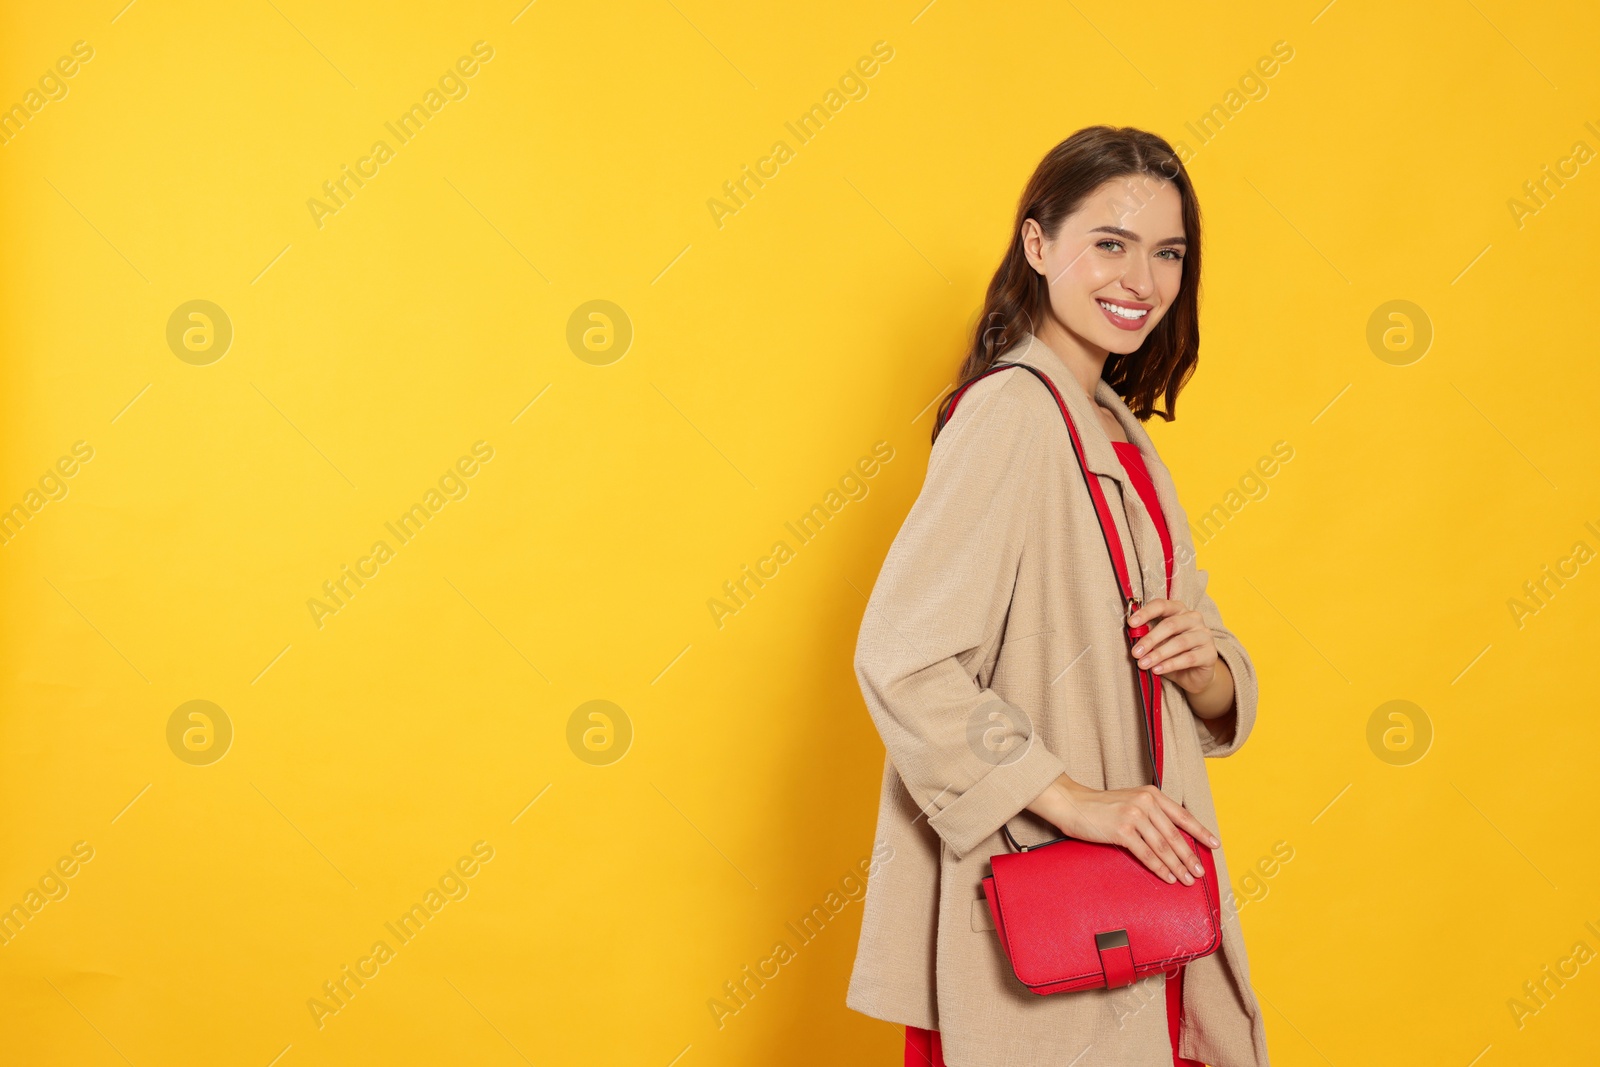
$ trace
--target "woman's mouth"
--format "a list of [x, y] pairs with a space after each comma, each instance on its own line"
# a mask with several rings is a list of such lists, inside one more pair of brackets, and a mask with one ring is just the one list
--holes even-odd
[[1127, 331], [1135, 331], [1142, 328], [1152, 306], [1147, 304], [1118, 302], [1097, 298], [1096, 303], [1108, 320], [1118, 328]]

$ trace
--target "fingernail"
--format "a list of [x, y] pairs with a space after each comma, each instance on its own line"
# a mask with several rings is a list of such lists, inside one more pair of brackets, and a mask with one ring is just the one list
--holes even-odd
[[1220, 841], [1215, 837], [1210, 838], [1210, 844], [1214, 847], [1220, 846]]
[[1204, 869], [1202, 865], [1197, 862], [1194, 866], [1195, 875], [1204, 876]]

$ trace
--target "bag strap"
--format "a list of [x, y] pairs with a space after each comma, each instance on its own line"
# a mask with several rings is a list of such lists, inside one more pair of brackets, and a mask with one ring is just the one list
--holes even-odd
[[[1019, 362], [999, 362], [958, 388], [951, 396], [945, 417], [947, 423], [962, 396], [974, 383], [991, 374], [1015, 367], [1026, 369], [1042, 381], [1050, 391], [1065, 422], [1081, 474], [1092, 501], [1124, 603], [1124, 628], [1129, 649], [1151, 630], [1146, 622], [1134, 627], [1129, 620], [1142, 601], [1134, 595], [1123, 547], [1102, 487], [1088, 469], [1077, 428], [1058, 390], [1047, 374], [1036, 368]], [[1159, 787], [1162, 780], [1163, 750], [1160, 679], [1149, 670], [1137, 668], [1145, 735], [1155, 784]], [[1068, 839], [1064, 836], [1031, 845], [1019, 845], [1006, 823], [1001, 825], [1004, 835], [1015, 851], [1022, 852]], [[1172, 575], [1171, 562], [1165, 560], [1167, 593], [1170, 597]]]

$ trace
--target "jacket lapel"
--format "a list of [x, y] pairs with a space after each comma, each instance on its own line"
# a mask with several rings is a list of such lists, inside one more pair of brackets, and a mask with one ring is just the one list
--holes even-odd
[[[1166, 588], [1162, 547], [1158, 532], [1097, 413], [1095, 400], [1114, 413], [1129, 441], [1137, 446], [1151, 475], [1164, 515], [1170, 518], [1179, 514], [1170, 477], [1156, 455], [1150, 437], [1111, 385], [1102, 378], [1097, 383], [1094, 401], [1083, 391], [1062, 359], [1032, 333], [1027, 331], [1017, 345], [1000, 356], [1001, 361], [1024, 363], [1043, 371], [1055, 385], [1073, 419], [1083, 450], [1087, 470], [1103, 478], [1102, 486], [1122, 543], [1135, 595], [1145, 599], [1163, 596]], [[1173, 593], [1179, 594], [1181, 569], [1174, 560]], [[1070, 450], [1070, 440], [1063, 443]]]
[[[1063, 398], [1070, 413], [1082, 444], [1087, 468], [1092, 472], [1116, 480], [1124, 493], [1136, 493], [1136, 489], [1116, 453], [1095, 410], [1096, 405], [1083, 391], [1064, 362], [1054, 351], [1030, 332], [1025, 334], [1019, 344], [1001, 356], [1001, 361], [1025, 363], [1045, 372]], [[1100, 380], [1096, 396], [1104, 403], [1105, 393], [1116, 399], [1123, 413], [1127, 410], [1108, 383]], [[1112, 411], [1121, 419], [1122, 415], [1113, 406]]]
[[[1114, 413], [1129, 441], [1137, 447], [1149, 475], [1173, 545], [1174, 557], [1172, 568], [1171, 596], [1188, 603], [1183, 591], [1185, 571], [1177, 559], [1178, 543], [1177, 522], [1181, 520], [1182, 512], [1170, 474], [1156, 452], [1155, 447], [1144, 426], [1131, 412], [1121, 397], [1109, 383], [1102, 379], [1097, 382], [1097, 399]], [[1133, 524], [1140, 565], [1150, 597], [1164, 597], [1167, 588], [1164, 553], [1154, 519], [1145, 508], [1143, 499], [1129, 480], [1123, 506], [1129, 514], [1139, 516]]]

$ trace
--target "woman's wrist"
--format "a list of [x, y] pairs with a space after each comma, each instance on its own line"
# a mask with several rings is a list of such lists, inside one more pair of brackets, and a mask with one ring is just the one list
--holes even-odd
[[1235, 685], [1232, 675], [1223, 658], [1219, 655], [1216, 661], [1216, 671], [1211, 684], [1199, 694], [1190, 694], [1187, 699], [1192, 712], [1215, 743], [1219, 745], [1229, 745], [1234, 738], [1238, 720]]
[[1063, 823], [1074, 802], [1074, 793], [1085, 788], [1063, 773], [1053, 780], [1039, 796], [1027, 806], [1025, 810], [1032, 812], [1059, 829], [1064, 829]]
[[1192, 712], [1198, 717], [1205, 720], [1219, 720], [1217, 725], [1234, 710], [1235, 689], [1233, 676], [1225, 660], [1218, 654], [1210, 684], [1198, 693], [1186, 693], [1187, 701]]

